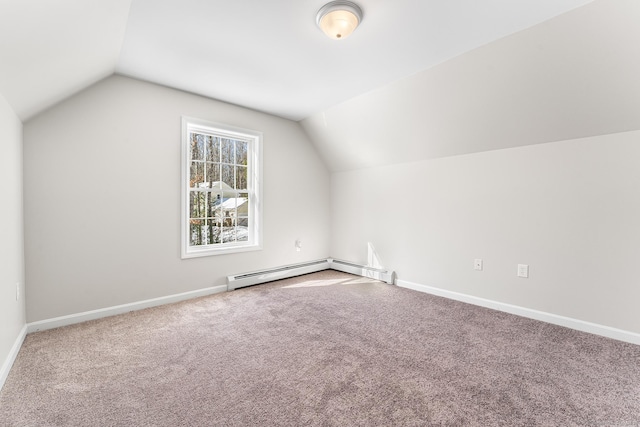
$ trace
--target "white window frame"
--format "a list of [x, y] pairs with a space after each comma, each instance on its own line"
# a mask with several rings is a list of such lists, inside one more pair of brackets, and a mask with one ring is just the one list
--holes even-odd
[[[258, 250], [262, 250], [262, 132], [240, 128], [190, 117], [182, 116], [182, 125], [181, 210], [181, 255], [183, 259]], [[190, 246], [190, 167], [191, 159], [189, 134], [193, 131], [218, 136], [248, 141], [247, 178], [247, 190], [241, 192], [248, 193], [249, 201], [249, 239], [245, 242], [233, 242], [194, 246]]]

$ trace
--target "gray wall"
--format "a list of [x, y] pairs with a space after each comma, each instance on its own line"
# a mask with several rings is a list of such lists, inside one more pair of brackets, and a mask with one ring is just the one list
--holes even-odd
[[[0, 276], [0, 367], [4, 364], [25, 323], [24, 272], [23, 239], [22, 159], [22, 124], [4, 98], [0, 94]], [[16, 283], [20, 283], [20, 298], [16, 302]]]
[[[636, 308], [640, 295], [634, 257], [640, 246], [640, 83], [640, 1], [594, 2], [451, 59], [443, 63], [321, 111], [299, 122], [333, 172], [331, 191], [332, 210], [331, 255], [359, 262], [367, 261], [367, 243], [372, 242], [385, 265], [397, 271], [399, 279], [639, 333], [640, 321]], [[516, 264], [530, 264], [530, 279], [517, 279]], [[485, 271], [477, 272], [472, 269], [475, 257], [485, 260]]]
[[[226, 275], [321, 258], [329, 256], [329, 173], [297, 123], [198, 96], [119, 76], [112, 76], [27, 122], [24, 129], [25, 185], [25, 243], [27, 294], [27, 318], [29, 322], [225, 284]], [[180, 168], [181, 114], [263, 132], [264, 162], [264, 243], [261, 251], [184, 260], [180, 259]], [[303, 252], [296, 252], [294, 244], [297, 237], [303, 241]]]
[[[395, 270], [400, 279], [634, 332], [640, 333], [638, 310], [640, 291], [637, 269], [640, 239], [640, 131], [535, 145], [332, 174], [332, 256], [366, 263], [368, 242], [373, 243], [384, 265]], [[516, 278], [517, 263], [530, 264], [530, 279]], [[474, 258], [484, 259], [484, 272], [473, 271]]]

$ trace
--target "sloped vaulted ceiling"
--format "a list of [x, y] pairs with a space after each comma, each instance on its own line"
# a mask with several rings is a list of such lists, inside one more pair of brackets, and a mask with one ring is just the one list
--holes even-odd
[[204, 95], [294, 120], [298, 120], [380, 86], [410, 75], [477, 47], [585, 4], [586, 0], [354, 0], [364, 9], [364, 20], [354, 35], [339, 42], [328, 39], [315, 25], [315, 14], [328, 0], [133, 0], [127, 32], [117, 69], [119, 73]]
[[25, 120], [96, 82], [114, 73], [124, 37], [131, 0], [0, 0], [0, 92], [10, 104], [20, 118]]
[[325, 37], [315, 25], [315, 14], [326, 0], [0, 0], [0, 91], [23, 120], [114, 72], [214, 98], [294, 120], [299, 120], [363, 93], [425, 69], [470, 50], [588, 3], [592, 0], [357, 0], [364, 11], [364, 19], [356, 34], [338, 43]]
[[528, 29], [479, 48], [434, 67], [324, 110], [301, 121], [303, 126], [332, 170], [339, 171], [578, 138], [640, 129], [640, 1], [633, 0], [597, 1]]
[[327, 39], [315, 25], [315, 13], [327, 0], [0, 0], [0, 91], [23, 121], [115, 72], [299, 121], [331, 170], [337, 171], [640, 129], [640, 0], [357, 0], [364, 10], [364, 20], [354, 35], [340, 43]]

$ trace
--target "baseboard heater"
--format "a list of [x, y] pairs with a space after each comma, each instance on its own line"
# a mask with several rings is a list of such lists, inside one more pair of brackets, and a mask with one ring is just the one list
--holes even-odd
[[227, 290], [232, 290], [244, 287], [292, 277], [330, 269], [349, 273], [386, 282], [387, 284], [395, 284], [395, 272], [366, 266], [350, 262], [329, 258], [319, 260], [285, 266], [240, 274], [227, 277]]

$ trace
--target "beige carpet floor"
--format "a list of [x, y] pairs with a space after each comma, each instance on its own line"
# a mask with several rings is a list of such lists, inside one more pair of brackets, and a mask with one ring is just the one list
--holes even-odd
[[0, 395], [0, 425], [5, 426], [563, 426], [640, 427], [640, 347], [336, 272], [328, 271], [28, 335]]

